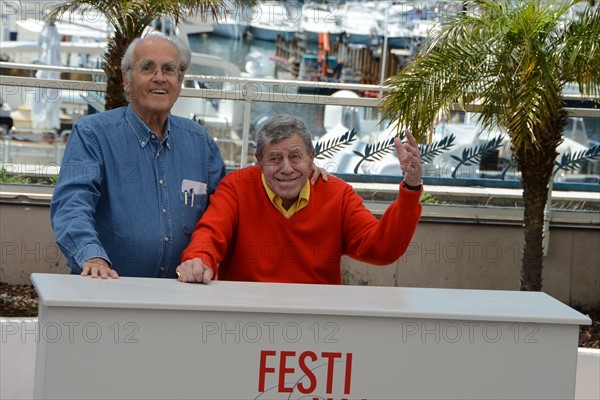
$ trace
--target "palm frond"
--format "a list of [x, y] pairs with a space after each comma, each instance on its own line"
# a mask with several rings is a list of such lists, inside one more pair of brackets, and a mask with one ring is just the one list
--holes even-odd
[[445, 137], [441, 140], [437, 142], [430, 143], [420, 145], [421, 160], [426, 163], [432, 162], [435, 157], [448, 150], [454, 146], [454, 142], [456, 138], [453, 133], [450, 135]]
[[589, 96], [600, 97], [600, 7], [588, 7], [571, 23], [565, 29], [564, 34], [559, 36], [556, 45], [554, 54], [561, 61], [560, 65], [564, 83], [577, 82], [581, 93]]
[[148, 26], [158, 19], [164, 17], [171, 20], [176, 24], [186, 15], [208, 14], [214, 19], [224, 12], [226, 6], [245, 10], [256, 4], [258, 0], [234, 0], [230, 1], [222, 0], [68, 0], [53, 6], [48, 18], [52, 20], [62, 20], [67, 11], [78, 12], [85, 18], [89, 14], [102, 13], [114, 30], [114, 35], [110, 38], [104, 58], [105, 63], [103, 67], [107, 76], [106, 105], [107, 110], [127, 104], [124, 93], [120, 64], [127, 47], [136, 38], [141, 37]]
[[554, 176], [559, 170], [570, 171], [574, 171], [583, 164], [588, 161], [596, 160], [600, 160], [600, 143], [585, 150], [578, 151], [572, 154], [570, 153], [564, 153], [559, 161], [554, 161], [555, 168], [553, 174]]
[[394, 142], [394, 138], [390, 138], [382, 141], [377, 142], [373, 144], [368, 144], [365, 148], [364, 154], [354, 151], [354, 153], [362, 157], [366, 161], [377, 161], [381, 160], [387, 151], [393, 146]]
[[320, 141], [316, 143], [315, 148], [316, 159], [323, 159], [331, 156], [336, 152], [340, 150], [348, 145], [352, 143], [356, 140], [357, 132], [354, 128], [337, 137], [327, 140], [324, 142]]
[[427, 48], [419, 53], [412, 63], [397, 75], [385, 82], [391, 89], [383, 99], [381, 105], [381, 120], [391, 120], [393, 128], [407, 127], [421, 141], [427, 133], [432, 131], [435, 121], [441, 116], [447, 115], [451, 103], [465, 104], [479, 99], [496, 79], [496, 75], [485, 72], [490, 61], [490, 45], [493, 41], [493, 31], [489, 29], [489, 22], [486, 18], [465, 14], [461, 14], [449, 19], [449, 26], [439, 32], [432, 40]]
[[505, 180], [506, 176], [506, 175], [510, 169], [514, 167], [516, 164], [516, 159], [513, 154], [512, 156], [511, 154], [511, 158], [509, 161], [503, 169], [500, 174], [499, 177], [501, 180]]
[[503, 140], [501, 136], [492, 139], [482, 145], [473, 147], [468, 147], [463, 150], [461, 157], [453, 155], [450, 156], [458, 163], [453, 172], [452, 173], [452, 177], [455, 178], [457, 173], [459, 169], [462, 165], [469, 166], [476, 165], [480, 162], [482, 157], [490, 154], [494, 150], [502, 146], [502, 142]]
[[361, 158], [355, 167], [354, 172], [357, 173], [360, 165], [366, 161], [380, 161], [390, 149], [394, 145], [394, 141], [395, 137], [391, 137], [391, 138], [371, 144], [366, 145], [364, 153], [357, 151], [352, 152], [357, 155]]
[[[525, 238], [521, 288], [528, 290], [541, 290], [541, 243], [543, 216], [540, 200], [546, 200], [548, 184], [554, 168], [553, 163], [567, 115], [561, 93], [566, 83], [577, 82], [581, 93], [598, 100], [600, 94], [600, 7], [592, 7], [583, 0], [550, 1], [546, 0], [498, 1], [492, 0], [468, 0], [463, 2], [467, 11], [446, 19], [445, 24], [431, 41], [420, 50], [415, 60], [397, 75], [386, 82], [391, 89], [380, 104], [382, 121], [389, 120], [392, 127], [411, 129], [419, 136], [431, 131], [437, 117], [446, 113], [452, 103], [457, 103], [464, 108], [466, 103], [476, 104], [484, 129], [503, 127], [509, 133], [513, 152], [523, 185]], [[484, 149], [479, 148], [454, 158], [461, 165], [478, 161], [477, 154]], [[576, 155], [562, 161], [562, 166], [574, 165], [580, 160], [592, 157], [593, 153]], [[585, 5], [585, 11], [577, 18], [572, 18], [577, 5]]]

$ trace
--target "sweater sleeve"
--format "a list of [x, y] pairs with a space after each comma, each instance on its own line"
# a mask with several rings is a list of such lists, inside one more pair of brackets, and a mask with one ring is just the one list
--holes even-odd
[[363, 204], [362, 198], [350, 188], [345, 192], [342, 235], [344, 243], [344, 254], [361, 261], [377, 265], [387, 265], [396, 261], [404, 254], [415, 232], [422, 208], [420, 201], [422, 191], [410, 191], [400, 186], [398, 198], [391, 204], [382, 216], [381, 220], [377, 220]]
[[192, 234], [190, 243], [187, 248], [182, 252], [181, 261], [182, 262], [195, 258], [199, 258], [207, 265], [213, 269], [214, 276], [217, 276], [218, 265], [223, 259], [227, 252], [229, 243], [231, 243], [237, 225], [239, 206], [237, 193], [233, 184], [232, 173], [223, 179], [210, 199], [210, 204], [197, 224], [195, 230]]

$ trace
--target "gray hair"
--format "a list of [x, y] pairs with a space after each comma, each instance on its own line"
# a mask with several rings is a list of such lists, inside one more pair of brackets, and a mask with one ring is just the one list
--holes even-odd
[[121, 61], [121, 70], [128, 73], [128, 79], [131, 80], [131, 72], [133, 61], [133, 54], [138, 44], [145, 39], [156, 38], [164, 40], [172, 44], [177, 49], [179, 57], [179, 66], [182, 76], [186, 73], [190, 66], [191, 62], [191, 51], [187, 45], [178, 36], [167, 36], [160, 32], [155, 31], [150, 33], [143, 38], [138, 38], [134, 39], [127, 49]]
[[294, 135], [299, 135], [302, 139], [309, 155], [313, 153], [314, 149], [312, 142], [311, 134], [305, 123], [299, 119], [291, 115], [286, 114], [282, 114], [273, 117], [266, 121], [261, 127], [258, 133], [256, 152], [257, 156], [262, 157], [265, 147], [270, 144], [278, 142], [283, 139], [288, 138]]

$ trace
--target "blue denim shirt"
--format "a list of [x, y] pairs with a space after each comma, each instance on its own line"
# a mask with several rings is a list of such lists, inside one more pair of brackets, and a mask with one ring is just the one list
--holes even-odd
[[[181, 253], [188, 244], [196, 223], [206, 208], [210, 196], [225, 173], [225, 168], [219, 149], [214, 141], [199, 124], [191, 120], [170, 115], [161, 142], [149, 129], [129, 106], [89, 116], [76, 123], [68, 140], [58, 180], [51, 204], [51, 220], [57, 242], [67, 259], [67, 263], [74, 273], [81, 273], [83, 262], [97, 256], [106, 259], [121, 276], [173, 278]], [[196, 194], [188, 193], [186, 201], [182, 185], [183, 180], [196, 186]]]

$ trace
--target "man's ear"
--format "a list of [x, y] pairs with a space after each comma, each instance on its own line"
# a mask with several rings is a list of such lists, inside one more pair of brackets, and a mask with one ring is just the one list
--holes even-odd
[[123, 71], [122, 73], [123, 87], [125, 92], [127, 92], [127, 88], [129, 84], [128, 79], [128, 75], [127, 73]]
[[263, 166], [261, 162], [262, 161], [262, 157], [257, 153], [255, 153], [256, 163], [262, 171], [263, 170]]

